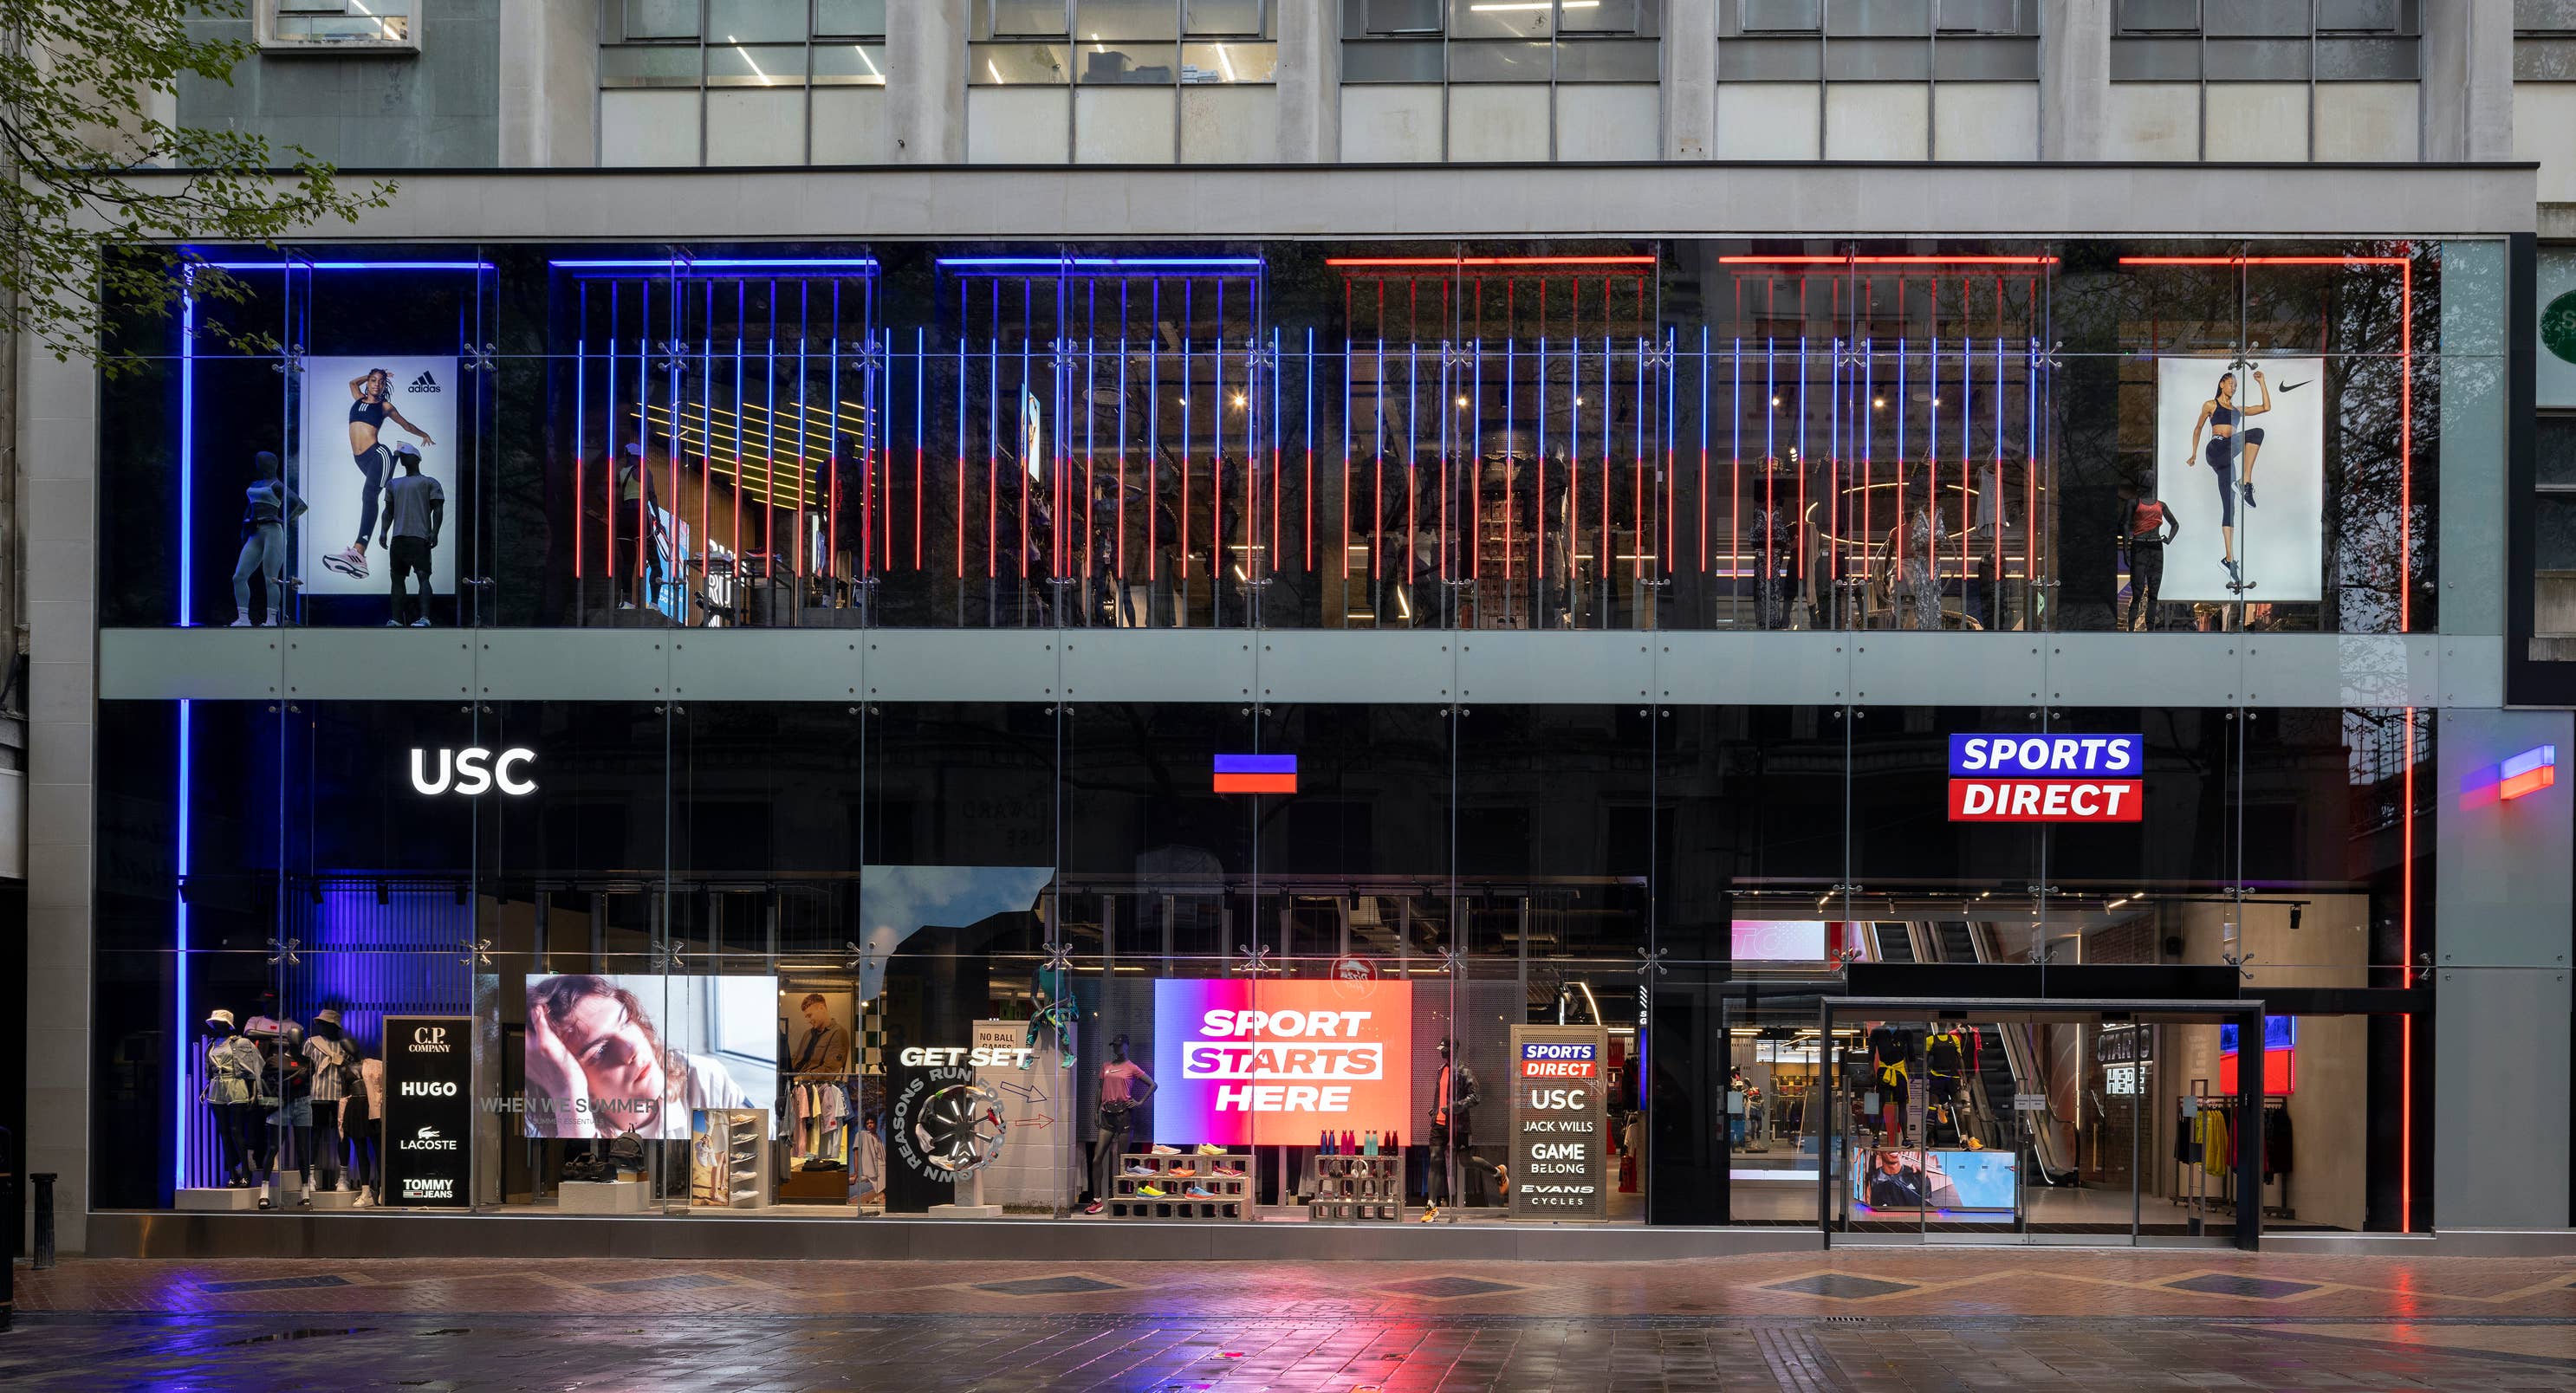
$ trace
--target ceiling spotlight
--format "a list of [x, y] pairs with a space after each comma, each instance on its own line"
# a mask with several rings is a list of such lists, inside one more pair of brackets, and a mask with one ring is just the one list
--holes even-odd
[[1770, 400], [1770, 405], [1776, 408], [1782, 404], [1782, 398], [1774, 394]]
[[1463, 395], [1456, 398], [1456, 405], [1460, 407], [1466, 407], [1469, 403], [1469, 398]]
[[1885, 402], [1883, 396], [1873, 398], [1872, 404], [1875, 409], [1883, 409]]

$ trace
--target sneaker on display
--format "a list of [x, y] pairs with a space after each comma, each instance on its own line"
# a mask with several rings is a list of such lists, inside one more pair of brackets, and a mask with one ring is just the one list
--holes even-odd
[[253, 627], [253, 622], [246, 613], [241, 613], [227, 627]]
[[1210, 1174], [1217, 1177], [1232, 1178], [1241, 1178], [1246, 1174], [1242, 1169], [1224, 1165], [1211, 1166]]
[[1197, 1154], [1208, 1156], [1221, 1156], [1227, 1154], [1223, 1148], [1213, 1144], [1203, 1143], [1196, 1148]]
[[432, 627], [431, 622], [427, 617], [422, 617], [411, 622], [410, 627]]
[[279, 627], [281, 622], [273, 612], [262, 622], [261, 627]]
[[1145, 1197], [1154, 1198], [1162, 1198], [1167, 1197], [1167, 1192], [1151, 1184], [1147, 1184], [1138, 1186], [1138, 1194]]
[[352, 547], [341, 552], [325, 555], [321, 560], [325, 567], [353, 579], [364, 579], [369, 575], [365, 555]]
[[1438, 1206], [1428, 1206], [1418, 1221], [1427, 1224], [1435, 1221], [1440, 1212]]
[[1132, 1164], [1124, 1168], [1124, 1174], [1131, 1176], [1139, 1176], [1150, 1177], [1160, 1174], [1152, 1168], [1144, 1165]]
[[377, 1206], [374, 1187], [370, 1185], [361, 1188], [357, 1199], [354, 1203], [354, 1207], [364, 1208]]
[[1087, 1215], [1098, 1215], [1104, 1212], [1105, 1205], [1102, 1201], [1096, 1200], [1086, 1205], [1081, 1212]]
[[1168, 1177], [1179, 1179], [1190, 1179], [1196, 1177], [1197, 1171], [1191, 1166], [1177, 1166], [1163, 1173]]
[[1185, 1197], [1201, 1199], [1212, 1199], [1217, 1197], [1200, 1185], [1192, 1184], [1185, 1189], [1184, 1193]]
[[1158, 1156], [1174, 1156], [1183, 1154], [1181, 1149], [1164, 1144], [1156, 1144], [1150, 1150], [1150, 1154]]

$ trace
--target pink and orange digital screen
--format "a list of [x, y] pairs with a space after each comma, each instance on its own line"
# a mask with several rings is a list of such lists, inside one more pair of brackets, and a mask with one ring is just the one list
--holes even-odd
[[1405, 981], [1165, 980], [1155, 982], [1156, 1134], [1162, 1140], [1223, 1145], [1309, 1144], [1323, 1132], [1411, 1132], [1411, 982]]

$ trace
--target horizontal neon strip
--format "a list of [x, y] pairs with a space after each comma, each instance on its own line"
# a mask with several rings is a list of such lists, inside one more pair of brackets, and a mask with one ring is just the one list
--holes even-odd
[[295, 269], [317, 271], [479, 271], [495, 269], [490, 263], [476, 262], [334, 262], [271, 261], [267, 262], [204, 262], [199, 264], [226, 271], [266, 271]]
[[1415, 268], [1451, 267], [1514, 266], [1546, 267], [1563, 266], [1655, 265], [1657, 260], [1653, 255], [1637, 256], [1491, 257], [1442, 258], [1432, 257], [1340, 258], [1327, 258], [1325, 265], [1338, 267]]
[[2555, 766], [2545, 765], [2504, 779], [2498, 790], [2498, 798], [2509, 801], [2554, 785]]
[[1731, 255], [1718, 257], [1719, 264], [1760, 265], [1764, 264], [1795, 265], [2055, 265], [2059, 259], [2053, 256], [1952, 256], [1930, 255], [1876, 255], [1842, 256], [1820, 255], [1785, 256]]
[[2406, 265], [2410, 259], [2396, 257], [2327, 256], [2187, 257], [2121, 257], [2118, 263], [2124, 265], [2203, 266], [2254, 265], [2303, 265], [2326, 266], [2357, 265]]
[[971, 258], [939, 258], [936, 265], [950, 269], [1015, 270], [1091, 269], [1218, 269], [1253, 270], [1262, 268], [1265, 263], [1259, 258], [1124, 257], [1117, 258], [1002, 257], [975, 257]]
[[1219, 774], [1293, 774], [1297, 771], [1296, 756], [1292, 754], [1219, 754], [1214, 757], [1214, 771]]
[[879, 264], [875, 258], [707, 258], [684, 262], [671, 259], [550, 260], [548, 265], [559, 268], [587, 270], [651, 269], [684, 272], [713, 268], [734, 269], [764, 269], [827, 268], [876, 269]]
[[1297, 789], [1297, 777], [1294, 773], [1280, 774], [1220, 774], [1214, 776], [1213, 786], [1216, 793], [1295, 793]]

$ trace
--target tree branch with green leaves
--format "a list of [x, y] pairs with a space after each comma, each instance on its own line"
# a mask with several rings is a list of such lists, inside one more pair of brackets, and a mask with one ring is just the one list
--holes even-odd
[[[258, 52], [252, 41], [203, 37], [190, 24], [243, 15], [244, 0], [0, 0], [0, 198], [0, 332], [27, 336], [60, 359], [96, 355], [111, 373], [131, 361], [101, 343], [107, 315], [165, 318], [189, 295], [202, 302], [240, 302], [251, 288], [185, 247], [194, 242], [273, 245], [332, 217], [353, 224], [365, 210], [386, 206], [395, 187], [387, 180], [344, 186], [335, 168], [295, 145], [277, 149], [258, 134], [185, 126], [155, 113], [174, 110], [179, 83], [188, 75], [230, 84], [235, 68]], [[244, 351], [275, 351], [271, 336], [208, 316], [198, 331]]]

